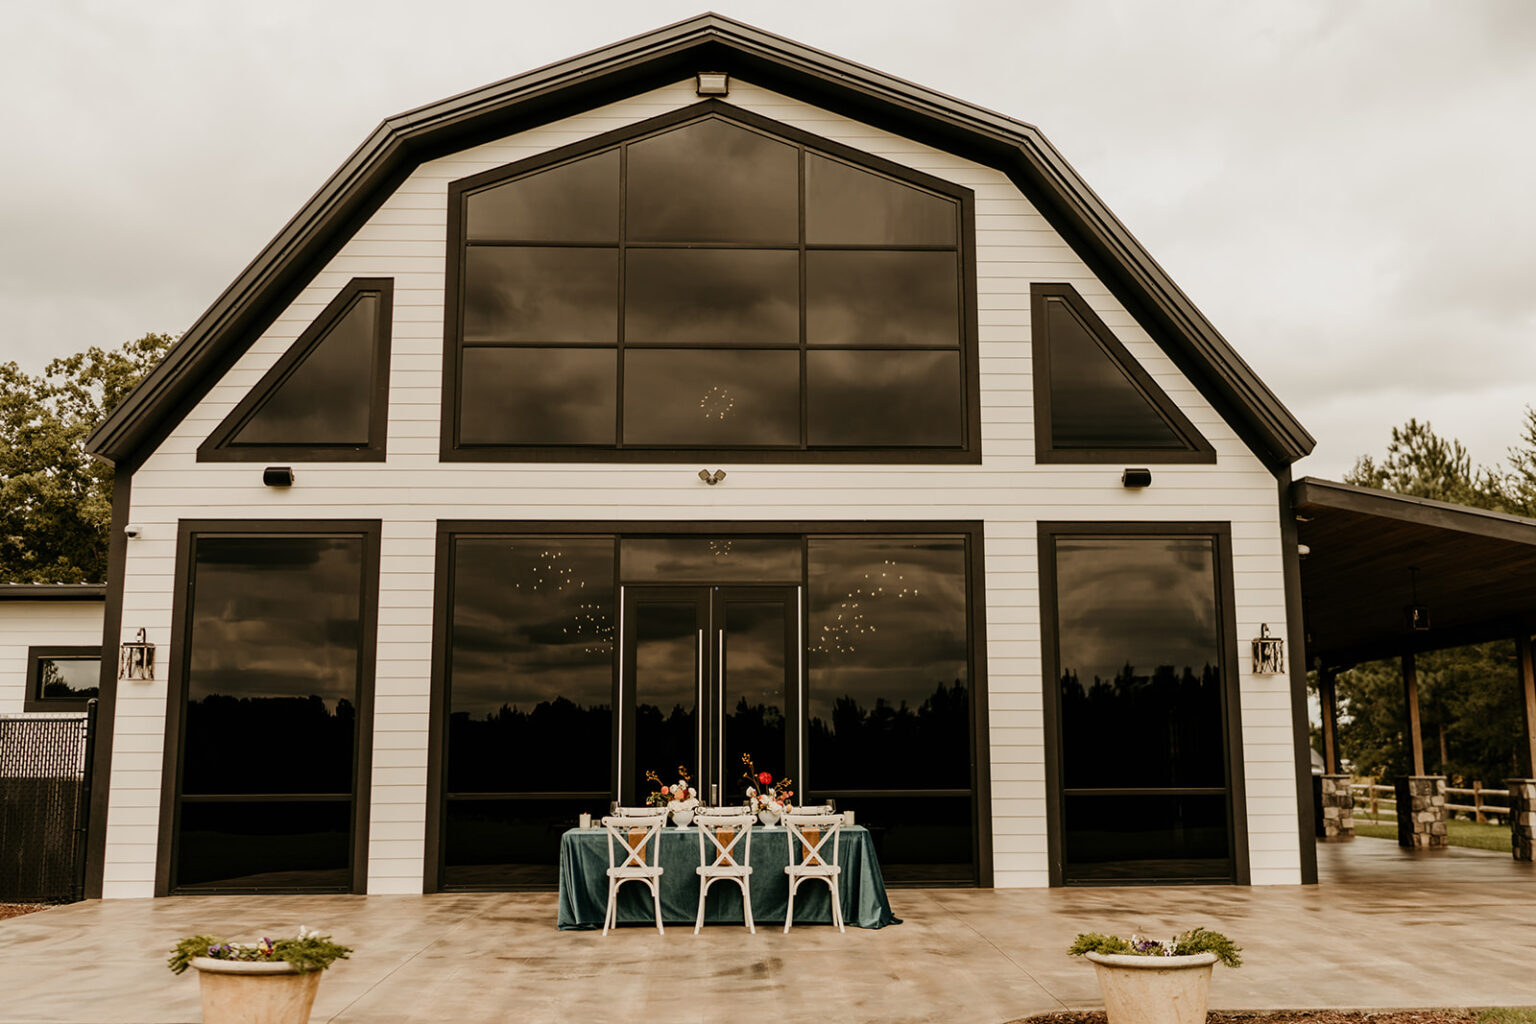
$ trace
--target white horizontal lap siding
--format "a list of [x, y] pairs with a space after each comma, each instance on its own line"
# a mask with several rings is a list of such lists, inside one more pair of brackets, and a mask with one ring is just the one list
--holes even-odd
[[0, 599], [0, 714], [19, 714], [23, 712], [31, 667], [27, 650], [32, 647], [65, 646], [101, 647], [105, 603], [100, 600], [22, 600]]
[[[1239, 638], [1254, 636], [1261, 620], [1285, 632], [1274, 478], [1002, 173], [736, 80], [729, 103], [975, 190], [978, 311], [984, 463], [970, 466], [743, 465], [712, 457], [694, 465], [438, 463], [447, 189], [450, 182], [696, 102], [690, 83], [681, 83], [427, 163], [413, 172], [144, 464], [134, 478], [132, 516], [145, 533], [130, 545], [123, 629], [146, 627], [157, 644], [169, 642], [176, 521], [193, 518], [377, 518], [383, 520], [379, 639], [371, 820], [389, 825], [370, 835], [369, 891], [419, 892], [422, 872], [434, 537], [439, 519], [556, 520], [963, 520], [985, 522], [988, 685], [995, 879], [998, 885], [1043, 885], [1047, 877], [1036, 522], [1043, 520], [1189, 520], [1231, 524]], [[352, 277], [387, 275], [396, 281], [391, 364], [388, 459], [385, 464], [299, 464], [292, 489], [265, 489], [258, 465], [196, 463], [196, 447]], [[1034, 465], [1029, 296], [1032, 281], [1071, 281], [1218, 451], [1216, 465], [1154, 466], [1152, 487], [1130, 492], [1119, 484], [1120, 467]], [[148, 895], [153, 872], [154, 845], [123, 840], [127, 829], [153, 823], [158, 796], [158, 762], [149, 751], [118, 751], [108, 850], [108, 895]], [[1249, 785], [1248, 809], [1257, 883], [1298, 881], [1294, 789]], [[1289, 764], [1289, 716], [1283, 681], [1242, 676], [1246, 761], [1254, 776]], [[136, 684], [121, 704], [120, 717], [163, 729], [164, 683]], [[729, 472], [721, 486], [707, 487], [695, 475], [703, 463]]]

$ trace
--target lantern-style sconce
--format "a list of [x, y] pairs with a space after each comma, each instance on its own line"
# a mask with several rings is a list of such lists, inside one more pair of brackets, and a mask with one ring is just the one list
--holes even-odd
[[147, 641], [145, 628], [139, 628], [137, 641], [120, 644], [118, 678], [122, 680], [154, 680], [155, 645]]
[[1284, 672], [1284, 639], [1277, 636], [1271, 636], [1267, 624], [1261, 624], [1261, 635], [1252, 640], [1252, 651], [1253, 673], [1266, 675]]

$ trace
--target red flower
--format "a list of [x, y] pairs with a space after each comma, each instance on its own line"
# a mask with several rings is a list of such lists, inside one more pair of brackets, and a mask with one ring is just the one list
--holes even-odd
[[760, 784], [766, 786], [772, 784], [772, 777], [770, 773], [766, 772], [761, 772], [757, 777]]

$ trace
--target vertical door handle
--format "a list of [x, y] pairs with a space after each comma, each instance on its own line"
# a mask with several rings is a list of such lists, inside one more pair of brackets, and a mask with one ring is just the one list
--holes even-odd
[[699, 725], [696, 729], [696, 757], [694, 771], [702, 778], [702, 769], [704, 756], [704, 725], [703, 716], [705, 707], [704, 696], [705, 664], [706, 659], [705, 646], [705, 629], [699, 628], [698, 633], [696, 665], [697, 663], [697, 684], [698, 688], [696, 721]]
[[725, 758], [724, 741], [724, 720], [725, 716], [724, 671], [725, 652], [723, 627], [717, 630], [718, 674], [716, 682], [717, 726], [718, 766], [718, 777], [723, 783]]

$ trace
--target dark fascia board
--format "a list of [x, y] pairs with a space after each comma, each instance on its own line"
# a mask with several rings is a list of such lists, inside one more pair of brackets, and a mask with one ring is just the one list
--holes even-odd
[[389, 118], [378, 127], [191, 328], [160, 364], [89, 437], [87, 451], [110, 463], [135, 467], [418, 162], [543, 123], [707, 70], [723, 70], [752, 82], [1001, 169], [1013, 179], [1273, 471], [1311, 452], [1314, 440], [1036, 128], [1018, 121], [717, 15], [704, 15]]
[[1307, 477], [1296, 481], [1292, 489], [1292, 506], [1303, 516], [1308, 509], [1325, 509], [1369, 515], [1423, 526], [1518, 543], [1536, 545], [1536, 520], [1519, 516], [1314, 478]]
[[107, 594], [107, 584], [45, 583], [0, 583], [0, 600], [32, 601], [47, 600], [105, 601]]

